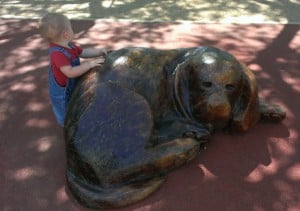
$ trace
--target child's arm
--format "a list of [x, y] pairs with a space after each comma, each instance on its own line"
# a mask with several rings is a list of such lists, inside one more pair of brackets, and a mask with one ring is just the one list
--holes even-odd
[[83, 74], [89, 70], [94, 67], [99, 66], [104, 62], [104, 58], [98, 58], [96, 59], [95, 59], [83, 62], [83, 63], [78, 66], [73, 66], [75, 67], [69, 66], [63, 66], [59, 69], [63, 72], [63, 74], [69, 78], [73, 78], [81, 76]]
[[90, 58], [94, 57], [103, 56], [107, 55], [107, 50], [103, 48], [86, 48], [84, 49], [83, 49], [81, 54], [80, 57], [85, 58]]

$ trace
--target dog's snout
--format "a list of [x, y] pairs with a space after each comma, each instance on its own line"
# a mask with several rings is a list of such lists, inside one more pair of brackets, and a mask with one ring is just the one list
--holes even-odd
[[225, 94], [217, 93], [213, 93], [209, 98], [207, 103], [208, 109], [212, 112], [221, 116], [225, 116], [229, 115], [231, 110], [231, 106]]

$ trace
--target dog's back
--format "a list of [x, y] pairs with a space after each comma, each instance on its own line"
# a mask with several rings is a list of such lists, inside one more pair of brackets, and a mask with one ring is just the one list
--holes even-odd
[[125, 48], [113, 52], [108, 55], [105, 62], [99, 71], [99, 82], [112, 81], [123, 87], [127, 88], [136, 92], [143, 96], [148, 101], [150, 105], [155, 105], [160, 99], [168, 97], [169, 89], [170, 77], [173, 72], [187, 50], [185, 49], [163, 50], [159, 50], [151, 48]]

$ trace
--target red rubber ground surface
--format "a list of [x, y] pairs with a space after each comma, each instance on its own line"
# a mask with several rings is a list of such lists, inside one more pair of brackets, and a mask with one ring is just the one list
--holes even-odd
[[[259, 124], [247, 133], [233, 136], [219, 133], [213, 135], [208, 149], [201, 152], [193, 162], [169, 174], [168, 179], [159, 190], [145, 200], [133, 205], [119, 210], [126, 211], [132, 210], [147, 211], [167, 210], [176, 211], [188, 210], [195, 211], [213, 211], [226, 210], [230, 211], [299, 210], [300, 204], [300, 147], [299, 140], [300, 126], [299, 122], [300, 116], [300, 36], [299, 25], [274, 25], [198, 24], [189, 22], [181, 23], [143, 23], [92, 21], [73, 21], [74, 30], [78, 33], [78, 43], [84, 47], [89, 46], [105, 47], [115, 49], [130, 46], [165, 48], [191, 47], [201, 45], [209, 45], [221, 48], [230, 52], [253, 69], [258, 81], [260, 95], [283, 106], [287, 112], [287, 118], [280, 124]], [[89, 210], [81, 206], [70, 197], [66, 191], [65, 178], [65, 156], [62, 129], [56, 125], [50, 106], [47, 89], [47, 45], [37, 33], [35, 20], [2, 19], [0, 25], [0, 157], [0, 209], [6, 211], [25, 210], [74, 211]]]

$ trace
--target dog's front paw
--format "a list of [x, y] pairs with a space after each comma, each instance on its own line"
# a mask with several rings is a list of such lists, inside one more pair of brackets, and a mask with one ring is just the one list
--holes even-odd
[[187, 131], [183, 133], [183, 137], [186, 137], [193, 138], [201, 142], [206, 143], [208, 141], [211, 134], [211, 132], [212, 128], [208, 127], [210, 128], [195, 128], [191, 130]]

